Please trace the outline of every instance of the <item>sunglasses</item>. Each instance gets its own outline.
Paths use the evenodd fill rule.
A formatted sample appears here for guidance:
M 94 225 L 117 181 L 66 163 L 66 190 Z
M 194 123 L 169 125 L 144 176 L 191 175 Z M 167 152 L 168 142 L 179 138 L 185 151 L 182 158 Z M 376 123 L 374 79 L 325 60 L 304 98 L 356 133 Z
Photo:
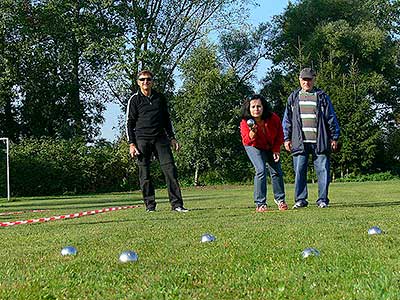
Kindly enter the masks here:
M 139 81 L 143 81 L 142 82 L 147 80 L 147 81 L 151 82 L 152 80 L 152 78 L 147 77 L 145 78 L 138 78 Z

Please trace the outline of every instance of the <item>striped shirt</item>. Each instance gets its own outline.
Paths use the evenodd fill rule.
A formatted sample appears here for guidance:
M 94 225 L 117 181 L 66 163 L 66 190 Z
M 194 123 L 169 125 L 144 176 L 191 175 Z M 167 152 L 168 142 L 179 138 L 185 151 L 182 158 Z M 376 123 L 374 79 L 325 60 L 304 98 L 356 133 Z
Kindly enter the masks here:
M 300 91 L 299 96 L 299 102 L 300 110 L 302 125 L 302 129 L 304 137 L 303 142 L 310 143 L 317 143 L 317 121 L 316 117 L 317 105 L 317 93 L 311 93 L 303 91 Z

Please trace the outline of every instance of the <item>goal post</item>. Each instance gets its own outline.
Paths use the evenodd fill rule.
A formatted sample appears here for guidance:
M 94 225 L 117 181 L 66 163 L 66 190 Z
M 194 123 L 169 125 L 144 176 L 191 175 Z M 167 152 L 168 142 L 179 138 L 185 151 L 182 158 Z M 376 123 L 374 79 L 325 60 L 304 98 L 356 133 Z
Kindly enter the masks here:
M 2 141 L 6 143 L 6 170 L 7 176 L 6 174 L 7 180 L 7 200 L 10 201 L 10 175 L 9 168 L 10 170 L 9 163 L 9 139 L 7 138 L 0 138 L 0 141 Z

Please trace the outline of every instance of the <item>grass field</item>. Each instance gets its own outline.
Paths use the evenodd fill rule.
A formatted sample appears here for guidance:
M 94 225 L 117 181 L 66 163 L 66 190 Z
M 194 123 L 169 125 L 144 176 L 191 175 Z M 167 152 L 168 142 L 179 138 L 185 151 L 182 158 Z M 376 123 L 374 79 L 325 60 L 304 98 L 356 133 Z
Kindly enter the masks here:
M 318 209 L 310 200 L 311 207 L 299 210 L 278 211 L 276 205 L 270 200 L 272 211 L 265 213 L 255 213 L 252 202 L 252 186 L 225 186 L 183 189 L 185 205 L 192 210 L 186 214 L 170 212 L 165 190 L 157 191 L 159 203 L 157 213 L 145 213 L 143 207 L 99 214 L 73 219 L 0 228 L 0 267 L 0 299 L 300 299 L 400 299 L 400 216 L 400 180 L 387 182 L 343 183 L 332 184 L 330 190 L 331 206 L 327 209 Z M 19 198 L 9 204 L 4 200 L 0 203 L 0 212 L 26 211 L 20 215 L 0 215 L 0 222 L 46 217 L 102 208 L 136 204 L 142 204 L 138 191 L 130 194 L 113 194 L 71 197 Z M 134 250 L 140 258 L 136 263 L 121 264 L 117 258 L 123 250 Z M 321 256 L 303 259 L 301 253 L 307 246 L 320 250 Z M 61 256 L 60 251 L 66 245 L 74 245 L 79 253 L 75 256 Z M 199 243 L 203 233 L 211 233 L 218 239 L 211 243 Z M 373 226 L 379 226 L 385 233 L 381 235 L 368 235 L 367 230 Z M 288 203 L 293 206 L 293 185 L 287 185 Z M 316 197 L 316 185 L 309 185 L 311 199 Z M 33 213 L 31 209 L 44 209 L 49 211 Z

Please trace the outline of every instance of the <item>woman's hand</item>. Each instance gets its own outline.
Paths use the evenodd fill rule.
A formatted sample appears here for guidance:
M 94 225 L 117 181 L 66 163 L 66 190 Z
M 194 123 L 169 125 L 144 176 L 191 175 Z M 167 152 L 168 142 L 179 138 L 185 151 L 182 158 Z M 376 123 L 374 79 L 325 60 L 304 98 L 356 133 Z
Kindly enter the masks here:
M 257 127 L 256 126 L 252 126 L 254 127 L 250 130 L 249 135 L 250 139 L 254 139 L 256 135 L 257 131 Z
M 275 162 L 278 162 L 280 159 L 280 152 L 274 152 L 273 154 L 273 158 Z

